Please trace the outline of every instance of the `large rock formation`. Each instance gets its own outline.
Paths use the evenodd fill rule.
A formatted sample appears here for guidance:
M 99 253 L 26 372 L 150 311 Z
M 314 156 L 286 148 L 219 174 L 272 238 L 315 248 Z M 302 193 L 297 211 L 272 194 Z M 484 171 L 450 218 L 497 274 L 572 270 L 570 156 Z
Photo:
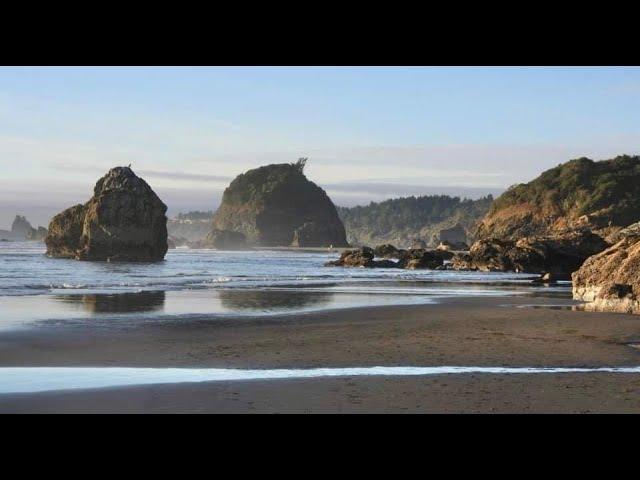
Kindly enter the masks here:
M 640 223 L 625 230 L 623 237 L 614 245 L 600 253 L 587 259 L 579 270 L 572 275 L 574 299 L 590 302 L 586 305 L 587 310 L 620 312 L 627 313 L 640 313 Z
M 144 180 L 140 178 L 128 167 L 117 167 L 112 169 L 96 183 L 93 197 L 85 204 L 72 207 L 55 216 L 51 221 L 46 239 L 47 254 L 53 257 L 87 260 L 134 261 L 155 261 L 163 259 L 167 250 L 166 206 L 158 197 Z
M 24 216 L 17 215 L 12 223 L 11 230 L 12 233 L 15 237 L 25 239 L 27 235 L 31 233 L 34 229 Z
M 468 254 L 456 254 L 452 260 L 452 268 L 460 270 L 503 271 L 510 271 L 530 273 L 550 273 L 567 278 L 582 265 L 587 258 L 607 248 L 608 244 L 599 236 L 587 230 L 579 230 L 545 237 L 526 237 L 517 241 L 496 239 L 485 239 L 477 241 L 471 248 Z
M 304 159 L 294 164 L 274 164 L 247 171 L 235 178 L 223 194 L 222 202 L 213 218 L 213 230 L 236 232 L 243 234 L 249 245 L 268 246 L 328 247 L 326 246 L 342 247 L 347 246 L 345 230 L 334 205 L 323 189 L 307 179 L 303 173 Z
M 17 214 L 12 223 L 11 231 L 4 230 L 0 230 L 0 237 L 8 240 L 23 241 L 21 240 L 42 241 L 46 237 L 47 230 L 43 227 L 34 228 L 25 217 Z
M 620 156 L 610 160 L 596 162 L 586 158 L 575 159 L 545 172 L 531 182 L 514 186 L 495 200 L 486 216 L 481 220 L 476 235 L 477 239 L 497 238 L 503 240 L 517 240 L 524 237 L 553 235 L 559 232 L 579 228 L 589 228 L 603 237 L 636 221 L 640 207 L 640 156 Z

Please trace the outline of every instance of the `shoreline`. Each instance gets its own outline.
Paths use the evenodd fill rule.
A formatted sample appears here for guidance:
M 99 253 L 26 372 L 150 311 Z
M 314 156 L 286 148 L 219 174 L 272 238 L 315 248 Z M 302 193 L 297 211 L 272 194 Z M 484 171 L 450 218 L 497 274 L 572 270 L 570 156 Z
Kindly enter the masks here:
M 204 317 L 195 320 L 127 325 L 72 325 L 42 326 L 24 331 L 0 332 L 0 367 L 15 366 L 229 368 L 254 369 L 397 366 L 576 367 L 630 367 L 640 365 L 640 351 L 629 344 L 640 342 L 640 316 L 546 308 L 516 308 L 525 305 L 556 305 L 557 299 L 525 296 L 448 298 L 436 304 L 354 308 L 264 317 L 238 317 L 211 321 Z M 353 377 L 242 381 L 136 386 L 89 390 L 0 395 L 0 412 L 102 411 L 107 412 L 473 412 L 619 412 L 640 411 L 640 375 L 616 373 L 549 374 L 463 374 L 422 377 Z

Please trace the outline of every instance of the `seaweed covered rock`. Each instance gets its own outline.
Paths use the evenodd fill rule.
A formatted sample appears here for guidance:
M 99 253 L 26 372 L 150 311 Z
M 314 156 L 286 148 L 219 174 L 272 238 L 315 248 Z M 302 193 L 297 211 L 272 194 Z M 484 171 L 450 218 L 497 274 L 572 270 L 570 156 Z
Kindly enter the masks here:
M 52 257 L 104 261 L 155 261 L 164 259 L 167 249 L 166 206 L 144 180 L 139 177 L 128 167 L 117 167 L 112 169 L 96 183 L 93 197 L 85 204 L 72 207 L 55 216 L 51 221 L 45 241 L 47 246 L 47 254 Z
M 343 247 L 348 246 L 344 227 L 338 215 L 336 208 L 324 190 L 306 178 L 303 172 L 306 159 L 301 159 L 295 164 L 275 164 L 256 168 L 236 177 L 224 192 L 221 204 L 214 215 L 212 229 L 238 232 L 244 235 L 249 245 L 265 246 Z

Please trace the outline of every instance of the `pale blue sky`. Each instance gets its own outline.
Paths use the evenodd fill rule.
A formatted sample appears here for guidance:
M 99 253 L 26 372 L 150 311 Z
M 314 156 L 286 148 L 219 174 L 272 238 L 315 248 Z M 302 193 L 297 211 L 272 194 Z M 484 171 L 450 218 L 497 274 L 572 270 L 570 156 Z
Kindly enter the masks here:
M 170 207 L 170 211 L 215 208 L 228 179 L 247 169 L 266 163 L 292 161 L 301 156 L 309 156 L 308 177 L 325 187 L 336 203 L 348 205 L 402 195 L 439 192 L 462 193 L 475 196 L 533 178 L 544 169 L 583 154 L 598 159 L 624 153 L 640 154 L 640 68 L 517 67 L 503 68 L 334 67 L 172 68 L 52 68 L 40 68 L 0 68 L 0 228 L 6 228 L 16 212 L 28 215 L 34 223 L 46 224 L 51 214 L 73 203 L 86 201 L 97 178 L 112 166 L 132 163 L 135 171 L 144 176 Z

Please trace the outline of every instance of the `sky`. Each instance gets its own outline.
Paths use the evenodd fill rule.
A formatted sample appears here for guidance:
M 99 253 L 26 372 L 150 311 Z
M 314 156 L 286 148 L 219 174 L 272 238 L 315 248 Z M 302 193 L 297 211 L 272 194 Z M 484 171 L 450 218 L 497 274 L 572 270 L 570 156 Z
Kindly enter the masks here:
M 0 228 L 7 228 L 16 214 L 26 215 L 33 225 L 46 225 L 51 217 L 66 207 L 89 200 L 95 182 L 111 167 L 131 164 L 135 172 L 146 180 L 169 207 L 169 215 L 191 210 L 215 210 L 225 187 L 239 173 L 264 164 L 288 162 L 308 156 L 306 175 L 325 189 L 337 205 L 351 206 L 400 196 L 442 193 L 476 198 L 489 193 L 498 194 L 512 184 L 529 181 L 548 168 L 580 156 L 603 160 L 619 154 L 640 154 L 640 68 L 626 67 L 152 67 L 0 67 Z

